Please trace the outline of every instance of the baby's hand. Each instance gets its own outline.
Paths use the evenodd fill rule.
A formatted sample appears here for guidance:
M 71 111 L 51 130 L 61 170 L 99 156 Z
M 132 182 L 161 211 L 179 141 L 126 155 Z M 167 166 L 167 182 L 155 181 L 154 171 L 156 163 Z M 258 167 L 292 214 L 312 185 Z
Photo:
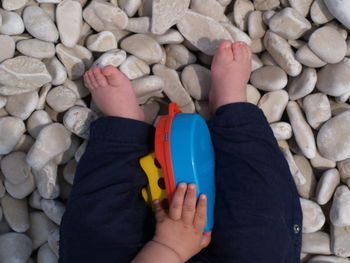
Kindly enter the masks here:
M 206 196 L 201 194 L 197 204 L 196 195 L 196 188 L 194 184 L 189 184 L 188 186 L 184 183 L 180 183 L 177 188 L 169 208 L 169 214 L 167 214 L 161 206 L 159 201 L 155 202 L 155 213 L 157 222 L 156 229 L 156 233 L 152 241 L 157 243 L 162 246 L 166 247 L 176 253 L 182 262 L 185 262 L 198 253 L 202 249 L 209 245 L 211 238 L 211 232 L 203 232 L 206 223 L 207 203 Z

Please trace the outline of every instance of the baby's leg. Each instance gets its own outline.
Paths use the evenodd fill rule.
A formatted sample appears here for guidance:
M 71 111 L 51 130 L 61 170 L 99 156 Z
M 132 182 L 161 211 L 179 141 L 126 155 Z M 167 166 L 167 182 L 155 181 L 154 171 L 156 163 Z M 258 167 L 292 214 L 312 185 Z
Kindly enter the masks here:
M 93 262 L 130 262 L 146 241 L 153 236 L 154 221 L 152 212 L 146 205 L 141 196 L 141 188 L 146 185 L 147 180 L 138 163 L 139 158 L 149 153 L 153 146 L 154 128 L 143 122 L 143 113 L 137 104 L 135 96 L 129 80 L 120 72 L 112 67 L 107 67 L 102 70 L 98 68 L 88 71 L 85 75 L 85 80 L 92 94 L 93 99 L 103 113 L 108 116 L 100 118 L 92 124 L 88 145 L 85 153 L 81 159 L 77 170 L 73 188 L 61 225 L 60 256 L 60 263 Z
M 216 152 L 216 185 L 217 193 L 215 221 L 211 244 L 204 253 L 213 262 L 248 262 L 291 263 L 299 262 L 302 216 L 297 192 L 287 163 L 279 148 L 267 121 L 261 110 L 254 105 L 246 102 L 246 86 L 251 70 L 251 53 L 249 47 L 243 43 L 232 44 L 225 40 L 220 46 L 214 58 L 212 66 L 212 89 L 210 95 L 210 105 L 216 114 L 210 123 L 211 134 Z

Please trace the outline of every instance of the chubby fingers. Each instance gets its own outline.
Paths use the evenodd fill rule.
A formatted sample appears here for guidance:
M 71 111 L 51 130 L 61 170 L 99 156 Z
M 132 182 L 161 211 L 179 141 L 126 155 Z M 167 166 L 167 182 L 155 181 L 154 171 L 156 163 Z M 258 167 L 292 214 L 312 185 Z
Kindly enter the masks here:
M 179 184 L 174 194 L 173 199 L 170 205 L 169 210 L 169 217 L 173 220 L 180 220 L 181 218 L 184 200 L 187 188 L 187 185 L 184 183 L 179 183 Z
M 207 222 L 207 199 L 206 195 L 202 194 L 201 194 L 198 201 L 194 218 L 194 226 L 198 229 L 203 230 Z
M 159 200 L 155 200 L 154 202 L 154 206 L 153 210 L 155 215 L 156 220 L 158 223 L 163 221 L 166 217 L 166 213 L 161 205 L 161 202 Z
M 191 225 L 193 224 L 196 211 L 196 188 L 195 184 L 189 184 L 187 188 L 187 190 L 183 204 L 182 213 L 182 220 L 183 220 L 185 224 Z

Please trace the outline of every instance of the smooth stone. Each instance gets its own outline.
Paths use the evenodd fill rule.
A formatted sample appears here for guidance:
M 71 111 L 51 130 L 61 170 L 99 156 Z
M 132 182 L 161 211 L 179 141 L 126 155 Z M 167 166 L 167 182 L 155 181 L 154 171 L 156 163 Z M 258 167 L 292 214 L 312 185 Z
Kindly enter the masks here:
M 63 112 L 74 106 L 75 103 L 77 99 L 76 94 L 70 89 L 64 86 L 59 86 L 50 90 L 47 95 L 46 100 L 47 103 L 54 111 L 59 112 Z
M 60 241 L 59 229 L 54 230 L 56 231 L 51 232 L 48 238 L 48 244 L 57 257 L 59 257 L 59 239 Z
M 13 184 L 6 180 L 5 181 L 5 187 L 7 192 L 14 198 L 18 199 L 22 199 L 26 197 L 32 193 L 35 189 L 35 183 L 34 178 L 32 174 L 29 174 L 29 176 L 27 178 L 23 183 L 19 184 Z
M 288 42 L 284 39 L 271 31 L 268 30 L 264 38 L 264 43 L 266 50 L 270 53 L 273 58 L 284 71 L 289 75 L 294 77 L 300 74 L 302 70 L 301 64 L 295 59 L 295 55 Z
M 323 0 L 315 0 L 312 5 L 310 10 L 310 14 L 312 21 L 316 24 L 320 24 L 318 25 L 324 24 L 332 20 L 334 17 L 329 11 Z
M 261 98 L 259 101 L 258 106 L 263 112 L 266 118 L 269 123 L 275 122 L 280 120 L 285 109 L 287 105 L 289 98 L 287 92 L 283 90 L 277 90 L 279 91 L 274 91 L 265 93 Z
M 312 233 L 317 231 L 321 229 L 325 222 L 325 217 L 320 206 L 316 203 L 310 200 L 305 199 L 300 197 L 300 201 L 303 215 L 303 227 L 302 232 L 305 233 Z
M 252 71 L 254 71 L 264 66 L 262 62 L 259 57 L 255 54 L 252 54 Z
M 58 197 L 60 193 L 60 188 L 57 179 L 57 165 L 53 162 L 49 162 L 49 163 L 39 170 L 33 170 L 33 172 L 35 179 L 38 192 L 40 196 L 46 199 L 53 199 Z
M 145 122 L 151 125 L 153 125 L 158 115 L 160 108 L 160 106 L 158 102 L 152 101 L 152 102 L 145 104 L 144 104 L 142 108 L 145 114 Z
M 127 56 L 125 51 L 123 50 L 117 49 L 105 53 L 103 54 L 93 63 L 92 68 L 96 67 L 100 67 L 102 68 L 106 66 L 110 65 L 114 67 L 118 67 L 119 66 L 125 61 Z
M 337 169 L 330 169 L 324 172 L 319 180 L 316 191 L 316 199 L 319 204 L 322 205 L 326 204 L 332 197 L 336 188 L 340 183 L 340 177 L 339 173 Z
M 345 183 L 350 177 L 350 158 L 349 158 L 342 161 L 337 162 L 337 168 L 339 171 L 341 180 Z
M 87 108 L 78 106 L 75 106 L 71 108 L 65 114 L 63 118 L 63 122 L 66 128 L 73 133 L 82 138 L 87 139 L 89 135 L 89 129 L 92 122 L 97 119 L 97 115 L 91 110 Z
M 44 10 L 37 6 L 31 6 L 26 7 L 23 13 L 23 19 L 26 30 L 34 37 L 41 40 L 51 42 L 55 42 L 59 39 L 59 34 L 57 29 L 54 23 L 51 19 L 45 12 Z
M 164 0 L 160 1 L 152 1 L 152 16 L 151 31 L 153 34 L 160 35 L 164 34 L 164 33 L 179 21 L 181 21 L 189 8 L 190 0 Z
M 52 87 L 50 83 L 46 84 L 40 89 L 39 94 L 39 99 L 36 109 L 39 110 L 43 110 L 45 108 L 46 104 L 46 100 L 47 94 Z
M 76 163 L 75 159 L 73 159 L 67 163 L 63 170 L 63 176 L 66 181 L 70 184 L 73 185 L 75 174 L 77 166 L 77 161 Z
M 342 227 L 331 225 L 331 247 L 333 252 L 336 256 L 343 257 L 350 257 L 350 226 L 344 226 Z
M 65 67 L 68 74 L 68 76 L 71 80 L 75 80 L 81 78 L 84 74 L 86 69 L 92 65 L 93 57 L 91 51 L 82 46 L 77 45 L 72 48 L 68 48 L 61 44 L 56 45 L 56 52 L 59 59 Z
M 349 11 L 350 9 L 350 4 L 348 1 L 338 0 L 324 0 L 324 2 L 331 14 L 348 29 L 350 29 L 350 15 Z
M 261 90 L 266 91 L 275 91 L 283 89 L 287 84 L 288 80 L 287 75 L 281 68 L 274 66 L 264 66 L 252 72 L 250 79 L 251 84 L 255 87 Z
M 254 39 L 256 40 L 252 40 L 252 42 L 250 46 L 251 50 L 253 54 L 261 53 L 261 52 L 265 51 L 265 48 L 263 43 L 263 39 Z
M 348 258 L 344 258 L 333 256 L 315 256 L 310 259 L 307 263 L 349 263 L 350 261 Z
M 11 11 L 19 9 L 23 7 L 27 4 L 28 0 L 3 0 L 2 3 L 2 7 L 7 10 Z
M 307 233 L 302 235 L 302 247 L 301 251 L 304 253 L 315 254 L 319 254 L 328 255 L 332 254 L 330 247 L 330 237 L 328 233 L 320 231 L 312 233 Z
M 77 44 L 79 39 L 82 26 L 82 7 L 80 3 L 76 1 L 64 0 L 57 5 L 56 10 L 56 21 L 60 37 L 61 43 L 68 47 L 72 48 Z
M 318 72 L 318 79 L 316 85 L 317 89 L 328 95 L 335 96 L 340 96 L 350 91 L 350 76 L 348 73 L 350 70 L 350 58 L 346 58 L 339 63 L 335 64 L 328 64 Z
M 21 16 L 14 12 L 10 12 L 2 9 L 0 9 L 1 22 L 2 22 L 0 26 L 0 33 L 6 35 L 18 35 L 23 33 L 25 28 L 24 29 L 24 24 L 22 19 Z
M 52 231 L 54 231 L 56 227 L 54 223 L 42 212 L 31 212 L 29 216 L 30 220 L 30 227 L 27 233 L 28 235 L 31 239 L 33 243 L 33 250 L 35 250 L 41 246 L 46 243 Z
M 24 183 L 31 174 L 31 170 L 30 166 L 26 163 L 26 154 L 23 152 L 12 152 L 1 159 L 1 169 L 6 179 L 7 180 L 13 184 L 19 184 Z
M 270 126 L 277 141 L 278 140 L 287 140 L 291 138 L 292 136 L 292 129 L 290 124 L 286 122 L 278 122 L 270 124 Z
M 55 20 L 55 15 L 56 5 L 52 3 L 44 3 L 40 4 L 40 6 L 53 21 Z
M 8 59 L 13 57 L 15 54 L 15 42 L 12 37 L 5 35 L 0 35 L 0 44 L 1 48 L 0 53 L 0 63 Z
M 161 59 L 161 48 L 157 41 L 147 35 L 141 34 L 135 34 L 129 37 L 128 37 L 121 42 L 121 48 L 126 51 L 150 64 L 156 63 L 160 61 Z
M 42 199 L 38 191 L 36 189 L 31 195 L 29 198 L 29 202 L 28 202 L 30 207 L 33 208 L 40 210 L 41 210 L 41 199 Z
M 170 29 L 161 35 L 152 35 L 152 36 L 160 45 L 169 44 L 179 44 L 183 42 L 184 40 L 183 36 L 176 30 L 172 29 Z
M 350 56 L 350 37 L 348 37 L 347 42 L 347 49 L 346 56 Z
M 41 202 L 41 206 L 44 212 L 48 217 L 49 218 L 58 225 L 60 225 L 63 214 L 64 214 L 65 208 L 64 204 L 59 201 L 55 200 L 50 200 L 42 199 Z
M 5 106 L 7 102 L 7 97 L 3 96 L 0 95 L 0 108 L 6 107 Z
M 197 48 L 204 53 L 208 55 L 214 55 L 217 48 L 219 44 L 222 40 L 228 40 L 232 41 L 232 37 L 224 27 L 220 23 L 213 19 L 202 15 L 192 11 L 187 11 L 185 16 L 176 24 L 179 31 L 189 42 Z
M 317 80 L 317 73 L 315 69 L 313 68 L 305 68 L 299 76 L 290 79 L 287 87 L 289 96 L 291 100 L 297 100 L 304 97 L 309 94 L 314 90 Z
M 15 86 L 23 89 L 38 88 L 51 81 L 52 79 L 46 68 L 45 64 L 39 60 L 34 58 L 23 56 L 19 56 L 14 58 L 6 60 L 0 64 L 0 84 L 10 86 Z
M 226 30 L 231 36 L 232 40 L 235 42 L 239 41 L 244 42 L 248 45 L 251 46 L 252 44 L 252 40 L 249 36 L 248 34 L 236 27 L 230 23 L 226 22 L 220 22 L 220 23 Z
M 191 98 L 182 85 L 178 74 L 175 70 L 166 67 L 160 64 L 157 64 L 153 66 L 152 70 L 154 74 L 154 75 L 158 76 L 163 79 L 164 83 L 164 91 L 165 93 L 172 102 L 176 102 L 179 106 L 181 108 L 183 108 L 190 104 L 189 111 L 195 110 L 194 109 L 194 104 Z M 193 109 L 192 107 L 193 104 Z
M 102 31 L 97 34 L 91 35 L 87 38 L 86 43 L 87 48 L 92 51 L 97 52 L 104 52 L 112 50 L 117 48 L 117 42 L 115 37 L 113 33 L 109 31 Z
M 58 123 L 54 123 L 48 125 L 41 130 L 39 134 L 35 143 L 30 150 L 27 155 L 27 161 L 30 166 L 35 169 L 38 170 L 42 169 L 49 161 L 61 153 L 67 150 L 71 144 L 70 133 L 64 126 Z
M 278 66 L 278 65 L 271 55 L 267 52 L 263 52 L 260 58 L 263 64 L 263 65 L 268 66 Z
M 119 70 L 122 72 L 131 80 L 139 78 L 150 74 L 150 67 L 142 60 L 134 56 L 130 56 L 120 65 Z
M 305 18 L 309 12 L 311 5 L 313 1 L 314 0 L 288 0 L 291 7 L 292 7 L 298 11 L 301 15 L 302 14 Z
M 58 258 L 51 249 L 47 243 L 45 244 L 39 248 L 37 256 L 37 263 L 58 263 Z
M 27 56 L 40 59 L 48 58 L 52 58 L 55 54 L 55 47 L 53 43 L 47 42 L 41 40 L 35 39 L 31 39 L 27 40 L 22 40 L 18 42 L 16 46 L 18 51 L 24 55 Z
M 181 74 L 181 80 L 184 87 L 189 93 L 191 96 L 197 100 L 208 100 L 209 90 L 210 90 L 211 76 L 210 70 L 198 64 L 193 64 L 185 67 Z
M 328 159 L 337 161 L 341 161 L 350 157 L 350 144 L 348 143 L 350 139 L 350 127 L 349 123 L 350 119 L 350 111 L 346 111 L 339 114 L 326 122 L 320 129 L 317 136 L 317 143 L 320 154 Z
M 255 9 L 262 11 L 264 11 L 274 9 L 274 8 L 279 6 L 280 4 L 280 0 L 253 0 Z
M 304 45 L 298 49 L 295 55 L 296 59 L 301 63 L 306 66 L 314 68 L 317 68 L 325 66 L 327 63 L 322 60 L 314 53 L 311 50 L 308 46 L 307 44 L 305 45 Z
M 76 152 L 74 156 L 75 159 L 78 163 L 85 152 L 87 145 L 87 140 L 85 140 L 79 147 Z
M 275 33 L 286 39 L 292 39 L 294 40 L 300 38 L 307 30 L 311 29 L 311 25 L 309 21 L 301 14 L 297 10 L 293 8 L 287 8 L 282 9 L 282 11 L 276 13 L 269 21 L 269 29 Z
M 30 238 L 24 234 L 15 233 L 7 233 L 0 235 L 0 262 L 13 263 L 26 263 L 30 256 L 32 252 L 32 242 Z
M 247 30 L 247 25 L 248 17 L 250 12 L 254 11 L 254 6 L 252 2 L 248 0 L 236 0 L 233 7 L 233 20 L 237 26 L 240 30 L 245 31 Z
M 330 27 L 334 29 L 341 35 L 344 40 L 346 40 L 348 35 L 348 31 L 344 27 L 334 20 L 332 21 L 331 21 L 324 25 Z
M 28 152 L 31 147 L 34 143 L 34 139 L 29 135 L 25 134 L 23 134 L 17 143 L 13 151 L 17 151 Z
M 346 43 L 343 37 L 334 29 L 328 26 L 325 26 L 318 29 L 312 33 L 309 39 L 308 45 L 311 50 L 321 59 L 326 62 L 332 64 L 339 63 L 344 58 L 346 53 L 347 47 Z
M 130 32 L 136 33 L 140 33 L 145 34 L 150 33 L 150 27 L 151 21 L 150 17 L 138 17 L 134 18 L 129 18 L 127 27 L 124 29 Z
M 44 59 L 43 61 L 48 71 L 52 78 L 52 82 L 51 80 L 52 85 L 58 86 L 63 84 L 67 78 L 67 73 L 65 68 L 61 62 L 54 56 L 54 57 L 48 59 Z
M 49 115 L 46 111 L 42 110 L 37 110 L 31 115 L 27 121 L 27 130 L 30 135 L 34 138 L 37 138 L 42 128 L 43 128 L 47 125 L 52 123 L 52 121 Z
M 330 169 L 336 167 L 336 162 L 332 160 L 329 160 L 321 156 L 318 151 L 316 151 L 316 155 L 314 158 L 310 159 L 311 165 L 316 169 L 323 170 Z
M 130 17 L 133 17 L 136 13 L 139 8 L 140 8 L 142 4 L 142 0 L 118 0 L 118 4 L 121 9 L 125 11 L 124 12 Z
M 7 103 L 5 108 L 8 113 L 15 117 L 17 117 L 23 120 L 25 120 L 30 116 L 37 106 L 39 100 L 39 96 L 37 91 L 33 91 L 35 92 L 30 92 L 18 95 L 9 96 L 7 99 Z
M 311 127 L 317 130 L 322 124 L 331 118 L 331 109 L 330 104 L 328 98 L 325 94 L 321 93 L 315 93 L 307 96 L 303 99 L 303 107 L 307 120 Z
M 1 178 L 0 179 L 0 198 L 4 197 L 6 192 L 6 190 L 3 184 L 3 182 Z
M 64 82 L 64 86 L 69 89 L 73 91 L 78 99 L 81 99 L 86 97 L 91 94 L 90 93 L 88 89 L 85 85 L 83 79 L 79 79 L 74 81 L 72 81 L 69 79 L 68 79 Z
M 287 112 L 293 131 L 296 142 L 302 152 L 303 152 L 304 156 L 310 159 L 314 158 L 316 154 L 316 145 L 314 135 L 311 128 L 306 121 L 300 108 L 298 104 L 294 101 L 290 101 L 287 106 Z
M 299 195 L 304 198 L 309 199 L 309 198 L 314 196 L 316 187 L 316 181 L 315 176 L 313 172 L 313 170 L 308 160 L 302 155 L 294 155 L 293 158 L 295 163 L 298 168 L 299 172 L 303 175 L 303 180 L 301 180 L 295 181 Z
M 18 118 L 14 117 L 1 117 L 0 120 L 0 154 L 7 154 L 11 152 L 25 131 L 25 126 L 22 120 Z
M 71 136 L 71 142 L 70 146 L 66 151 L 55 158 L 54 162 L 58 164 L 56 165 L 63 165 L 67 163 L 73 158 L 81 143 L 80 138 L 77 136 L 73 134 Z
M 115 5 L 111 3 L 106 2 L 102 1 L 98 1 L 94 0 L 96 1 L 91 1 L 89 5 L 84 9 L 83 14 L 84 19 L 94 30 L 98 32 L 106 30 L 109 31 L 117 29 L 125 29 L 128 23 L 128 17 L 124 11 Z
M 163 89 L 164 84 L 163 80 L 159 77 L 154 75 L 149 75 L 151 76 L 147 76 L 136 79 L 132 81 L 132 85 L 136 95 L 137 98 L 142 97 L 150 93 L 154 93 L 161 92 Z
M 333 201 L 332 206 L 330 212 L 330 221 L 331 221 L 333 225 L 342 227 L 343 226 L 350 226 L 350 212 L 349 208 L 350 204 L 350 191 L 348 187 L 344 185 L 338 186 L 333 197 Z
M 3 209 L 4 217 L 5 215 L 6 220 L 12 229 L 16 232 L 22 233 L 27 231 L 30 227 L 28 210 L 27 201 L 26 199 L 17 199 L 13 198 L 7 194 L 2 198 L 1 199 L 1 205 Z
M 187 65 L 192 64 L 196 62 L 196 56 L 189 51 L 184 45 L 179 44 L 175 44 L 173 45 L 167 45 L 165 49 L 166 51 L 166 66 L 173 69 L 177 70 L 186 66 Z
M 263 21 L 262 14 L 264 14 L 260 11 L 254 11 L 250 13 L 248 17 L 248 29 L 249 35 L 253 40 L 263 38 L 266 32 L 266 26 Z
M 251 103 L 255 105 L 257 105 L 259 100 L 260 100 L 261 96 L 260 92 L 253 86 L 249 84 L 247 85 L 246 94 L 247 98 L 247 102 Z
M 190 8 L 191 10 L 206 16 L 208 16 L 216 20 L 217 21 L 221 21 L 225 20 L 225 16 L 224 11 L 225 13 L 225 7 L 221 5 L 218 1 L 214 0 L 192 0 L 191 3 Z

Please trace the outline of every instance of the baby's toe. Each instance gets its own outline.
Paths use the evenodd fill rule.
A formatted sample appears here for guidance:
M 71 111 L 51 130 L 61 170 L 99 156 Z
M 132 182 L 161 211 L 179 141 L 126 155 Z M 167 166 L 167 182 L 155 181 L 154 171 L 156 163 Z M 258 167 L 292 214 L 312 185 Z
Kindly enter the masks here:
M 227 40 L 223 41 L 222 41 L 219 46 L 214 57 L 212 65 L 215 67 L 219 66 L 217 67 L 223 66 L 232 62 L 233 58 L 233 54 L 231 48 L 231 42 Z
M 244 42 L 236 42 L 232 44 L 232 49 L 234 57 L 234 60 L 239 63 L 244 62 L 249 59 L 250 59 L 250 49 L 248 45 Z
M 92 69 L 93 74 L 98 85 L 98 86 L 103 87 L 107 87 L 108 85 L 107 79 L 106 78 L 102 73 L 101 68 L 96 68 Z

